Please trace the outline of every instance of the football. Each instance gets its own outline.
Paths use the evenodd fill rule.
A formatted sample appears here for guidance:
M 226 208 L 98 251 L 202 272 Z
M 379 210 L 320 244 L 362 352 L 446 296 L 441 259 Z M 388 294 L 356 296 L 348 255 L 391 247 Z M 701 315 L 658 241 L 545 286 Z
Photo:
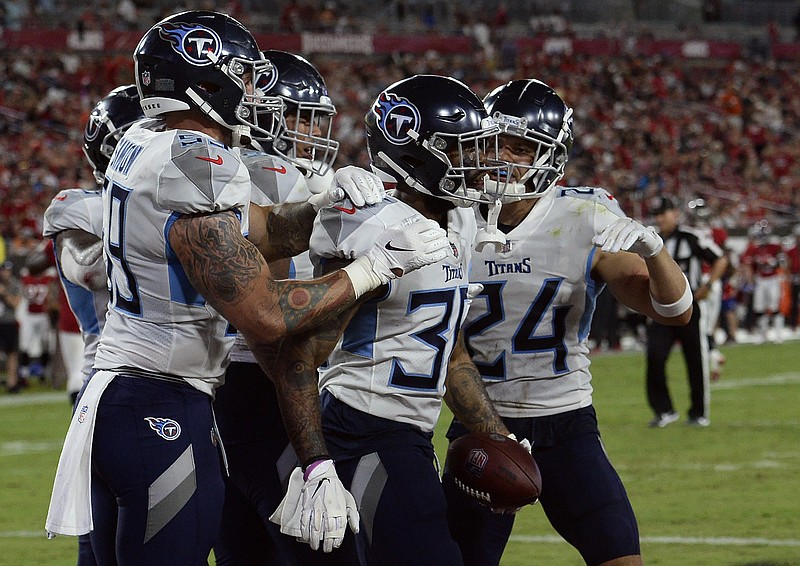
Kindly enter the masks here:
M 497 510 L 513 510 L 535 502 L 541 493 L 541 477 L 539 469 L 531 454 L 515 440 L 496 433 L 478 433 L 472 432 L 458 438 L 449 445 L 447 456 L 448 467 L 458 487 L 481 503 Z

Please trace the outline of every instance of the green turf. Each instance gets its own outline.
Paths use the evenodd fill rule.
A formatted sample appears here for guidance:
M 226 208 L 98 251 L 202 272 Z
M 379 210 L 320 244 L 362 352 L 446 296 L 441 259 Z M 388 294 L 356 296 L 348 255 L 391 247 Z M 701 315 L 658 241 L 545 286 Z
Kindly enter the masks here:
M 800 566 L 800 342 L 788 342 L 782 345 L 735 346 L 722 349 L 728 360 L 722 381 L 712 388 L 712 425 L 707 429 L 688 428 L 681 421 L 663 429 L 648 429 L 645 424 L 651 417 L 644 398 L 644 356 L 640 353 L 596 356 L 593 364 L 596 407 L 606 448 L 625 483 L 639 520 L 645 563 L 649 565 L 680 566 Z M 63 536 L 48 542 L 44 537 L 43 525 L 60 445 L 70 413 L 64 393 L 47 402 L 9 406 L 10 395 L 0 394 L 0 565 L 72 565 L 75 560 L 76 539 Z M 567 566 L 583 564 L 576 551 L 559 539 L 546 520 L 539 505 L 520 512 L 502 566 L 542 565 Z M 688 393 L 682 359 L 676 350 L 670 361 L 670 383 L 677 409 L 685 415 Z M 44 389 L 37 387 L 13 398 L 32 401 Z M 444 451 L 442 423 L 435 438 L 440 455 Z

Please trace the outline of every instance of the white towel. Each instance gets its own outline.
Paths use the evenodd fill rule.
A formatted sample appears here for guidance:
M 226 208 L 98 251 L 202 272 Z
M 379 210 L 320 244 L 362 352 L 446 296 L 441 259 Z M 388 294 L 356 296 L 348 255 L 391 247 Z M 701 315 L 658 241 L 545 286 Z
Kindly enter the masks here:
M 86 387 L 70 423 L 59 460 L 45 526 L 49 539 L 59 534 L 76 536 L 88 533 L 93 529 L 91 506 L 91 460 L 93 436 L 98 405 L 105 388 L 117 374 L 107 371 L 99 371 L 92 376 Z

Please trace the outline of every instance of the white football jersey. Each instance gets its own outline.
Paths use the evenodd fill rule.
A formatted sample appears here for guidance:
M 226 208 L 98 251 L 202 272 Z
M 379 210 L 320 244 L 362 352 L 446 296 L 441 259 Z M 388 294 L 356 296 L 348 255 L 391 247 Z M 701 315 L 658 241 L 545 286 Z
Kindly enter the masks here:
M 225 319 L 211 307 L 192 285 L 169 244 L 167 236 L 172 225 L 181 215 L 235 210 L 241 221 L 241 232 L 246 235 L 251 191 L 250 176 L 237 148 L 231 148 L 199 132 L 183 130 L 155 131 L 157 120 L 134 123 L 119 142 L 112 157 L 103 191 L 103 228 L 104 250 L 110 281 L 110 308 L 96 356 L 96 367 L 100 369 L 132 368 L 148 372 L 182 377 L 198 389 L 211 394 L 224 372 L 234 337 Z
M 624 214 L 615 199 L 603 189 L 558 187 L 543 195 L 524 220 L 506 235 L 507 241 L 502 251 L 496 252 L 491 245 L 474 253 L 470 281 L 484 284 L 484 290 L 472 302 L 464 327 L 464 335 L 473 358 L 483 377 L 489 393 L 501 415 L 511 417 L 550 415 L 590 405 L 592 392 L 587 341 L 596 298 L 604 286 L 590 276 L 593 255 L 598 251 L 591 239 L 608 225 Z M 476 211 L 479 225 L 486 226 L 482 216 Z
M 243 149 L 241 153 L 242 161 L 249 170 L 252 183 L 250 202 L 262 206 L 268 206 L 274 204 L 288 202 L 306 202 L 311 195 L 304 177 L 296 167 L 284 159 L 255 150 Z M 255 357 L 249 349 L 243 335 L 237 332 L 234 345 L 231 351 L 231 361 L 256 363 Z M 305 261 L 309 263 L 308 272 L 312 271 L 305 252 Z
M 452 250 L 445 259 L 412 272 L 390 282 L 387 294 L 361 305 L 320 372 L 320 388 L 330 391 L 339 400 L 360 411 L 387 419 L 412 424 L 425 431 L 432 431 L 440 413 L 446 370 L 464 314 L 468 287 L 468 270 L 477 228 L 471 209 L 454 209 L 448 215 L 448 235 Z M 381 204 L 361 209 L 346 205 L 322 210 L 317 218 L 311 240 L 310 255 L 315 266 L 332 257 L 351 259 L 364 254 L 386 228 L 415 213 L 413 208 L 388 196 Z
M 90 233 L 102 239 L 102 199 L 100 190 L 89 191 L 81 189 L 67 189 L 59 192 L 53 199 L 44 214 L 43 236 L 52 238 L 62 231 L 75 229 Z M 82 371 L 84 376 L 90 375 L 94 362 L 96 349 L 105 320 L 109 295 L 105 289 L 91 291 L 68 280 L 62 274 L 58 253 L 56 253 L 58 272 L 69 304 L 79 325 L 84 345 L 84 357 Z

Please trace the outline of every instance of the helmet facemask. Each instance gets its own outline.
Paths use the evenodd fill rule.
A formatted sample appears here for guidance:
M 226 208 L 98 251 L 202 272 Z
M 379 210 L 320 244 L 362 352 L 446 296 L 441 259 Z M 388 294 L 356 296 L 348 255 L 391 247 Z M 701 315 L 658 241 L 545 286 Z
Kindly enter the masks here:
M 530 153 L 531 161 L 529 165 L 506 161 L 507 169 L 500 175 L 493 178 L 487 177 L 484 183 L 486 193 L 506 203 L 514 202 L 525 199 L 538 198 L 550 190 L 564 175 L 569 150 L 564 140 L 570 140 L 570 133 L 564 126 L 555 138 L 530 128 L 525 118 L 506 115 L 496 111 L 493 116 L 503 134 L 524 140 L 530 144 L 533 149 Z M 502 138 L 498 136 L 498 144 L 490 154 L 499 157 L 502 147 L 500 143 Z M 563 123 L 567 124 L 572 113 L 572 109 L 568 109 Z
M 280 118 L 285 108 L 280 98 L 266 95 L 259 89 L 251 85 L 258 85 L 261 77 L 272 73 L 272 64 L 265 59 L 254 61 L 237 57 L 231 57 L 226 60 L 216 59 L 212 53 L 208 53 L 208 57 L 214 62 L 215 67 L 235 83 L 242 92 L 242 97 L 235 109 L 235 115 L 240 124 L 227 124 L 221 116 L 209 105 L 198 99 L 192 89 L 187 89 L 187 93 L 195 102 L 199 108 L 216 122 L 232 131 L 233 135 L 233 146 L 246 147 L 255 135 L 266 141 L 273 141 L 277 138 L 280 127 Z
M 286 111 L 283 116 L 278 138 L 273 144 L 274 152 L 304 169 L 318 175 L 325 175 L 332 167 L 339 151 L 339 143 L 332 139 L 333 119 L 337 111 L 329 98 L 323 97 L 319 103 L 309 102 L 294 102 L 286 101 Z

